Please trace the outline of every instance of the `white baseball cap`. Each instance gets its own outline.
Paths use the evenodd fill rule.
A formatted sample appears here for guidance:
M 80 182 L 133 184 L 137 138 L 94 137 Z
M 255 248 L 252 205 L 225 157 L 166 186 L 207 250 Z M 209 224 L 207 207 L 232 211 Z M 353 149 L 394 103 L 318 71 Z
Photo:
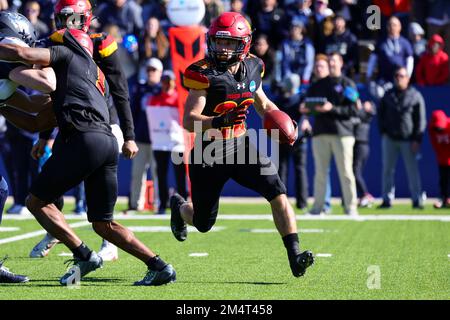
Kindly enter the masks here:
M 155 58 L 151 58 L 147 60 L 146 66 L 147 68 L 151 67 L 154 68 L 159 71 L 163 71 L 163 65 L 161 61 L 159 59 Z

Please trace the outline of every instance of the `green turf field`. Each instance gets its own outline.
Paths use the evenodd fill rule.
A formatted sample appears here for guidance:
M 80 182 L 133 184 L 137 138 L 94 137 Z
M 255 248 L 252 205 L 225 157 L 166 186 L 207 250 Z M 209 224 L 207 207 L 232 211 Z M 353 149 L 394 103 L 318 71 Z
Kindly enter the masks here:
M 58 279 L 67 270 L 63 262 L 71 257 L 58 255 L 70 251 L 63 245 L 57 245 L 47 258 L 34 260 L 28 258 L 28 253 L 41 236 L 0 244 L 0 256 L 7 254 L 11 257 L 6 264 L 12 271 L 28 275 L 32 281 L 21 285 L 0 285 L 0 299 L 274 299 L 450 299 L 450 210 L 434 210 L 429 206 L 423 211 L 411 210 L 409 205 L 397 205 L 395 209 L 384 211 L 369 209 L 361 210 L 361 217 L 403 215 L 425 217 L 440 215 L 444 219 L 435 216 L 434 221 L 394 220 L 383 219 L 362 221 L 315 219 L 298 221 L 302 249 L 311 249 L 317 256 L 315 265 L 309 269 L 304 278 L 295 278 L 291 275 L 282 241 L 275 231 L 272 221 L 262 216 L 257 220 L 236 220 L 240 217 L 217 221 L 216 231 L 205 234 L 191 232 L 186 242 L 178 243 L 167 229 L 157 232 L 134 232 L 137 236 L 175 267 L 178 277 L 177 283 L 159 287 L 133 287 L 131 283 L 142 278 L 145 271 L 145 265 L 120 250 L 117 262 L 106 262 L 103 268 L 87 276 L 77 290 L 59 286 Z M 33 220 L 4 220 L 0 228 L 19 228 L 18 230 L 0 229 L 0 240 L 40 230 L 39 225 Z M 222 215 L 269 215 L 269 206 L 260 204 L 221 204 Z M 124 225 L 133 227 L 169 227 L 169 221 L 162 219 L 130 219 L 121 221 Z M 87 224 L 74 229 L 93 250 L 98 250 L 101 241 Z M 342 218 L 341 209 L 336 207 L 333 217 Z M 207 256 L 191 257 L 191 253 L 207 253 Z M 69 220 L 70 224 L 86 220 Z

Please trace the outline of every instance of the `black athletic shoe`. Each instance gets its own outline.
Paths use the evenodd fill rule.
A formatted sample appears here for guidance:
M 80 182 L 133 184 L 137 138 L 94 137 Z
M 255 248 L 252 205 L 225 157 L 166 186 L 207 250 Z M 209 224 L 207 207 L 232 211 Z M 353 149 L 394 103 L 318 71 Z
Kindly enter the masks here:
M 0 283 L 25 283 L 29 281 L 29 278 L 25 276 L 15 274 L 9 271 L 9 269 L 4 266 L 4 262 L 7 258 L 5 257 L 4 259 L 0 261 Z
M 299 277 L 303 276 L 306 271 L 307 268 L 311 266 L 314 262 L 314 257 L 312 252 L 308 250 L 307 250 L 292 258 L 289 258 L 290 265 L 292 273 L 295 277 Z
M 185 221 L 181 218 L 180 208 L 182 204 L 186 202 L 182 196 L 176 193 L 170 198 L 171 218 L 171 230 L 176 239 L 181 242 L 187 240 L 187 227 Z
M 377 205 L 377 209 L 389 209 L 393 206 L 392 205 L 390 201 L 383 201 L 378 207 Z
M 176 272 L 170 264 L 168 264 L 160 271 L 156 271 L 148 269 L 143 279 L 134 283 L 135 286 L 158 286 L 171 283 L 176 281 Z

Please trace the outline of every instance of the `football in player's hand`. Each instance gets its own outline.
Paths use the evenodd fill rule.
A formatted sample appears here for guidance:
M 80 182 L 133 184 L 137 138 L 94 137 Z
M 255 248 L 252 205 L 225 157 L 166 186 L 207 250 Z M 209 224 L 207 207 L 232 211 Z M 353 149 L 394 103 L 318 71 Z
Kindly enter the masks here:
M 268 135 L 272 136 L 271 130 L 278 129 L 278 142 L 282 144 L 288 144 L 293 145 L 297 138 L 298 134 L 297 126 L 295 122 L 288 115 L 282 111 L 278 110 L 270 110 L 264 114 L 263 125 L 264 129 L 268 130 Z

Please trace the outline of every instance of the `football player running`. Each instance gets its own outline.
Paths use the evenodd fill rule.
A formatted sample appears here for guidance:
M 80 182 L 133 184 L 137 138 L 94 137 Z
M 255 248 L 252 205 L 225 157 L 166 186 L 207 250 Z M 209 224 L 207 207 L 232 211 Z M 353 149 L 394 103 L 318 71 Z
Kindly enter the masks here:
M 286 248 L 292 274 L 296 277 L 303 276 L 307 268 L 313 264 L 314 258 L 311 251 L 300 252 L 295 213 L 286 195 L 286 189 L 275 169 L 269 174 L 261 174 L 264 170 L 273 165 L 269 160 L 258 153 L 246 135 L 245 121 L 248 107 L 253 104 L 261 117 L 268 111 L 278 109 L 276 105 L 268 99 L 261 86 L 261 78 L 264 72 L 264 64 L 260 59 L 249 53 L 251 42 L 251 27 L 247 20 L 240 13 L 226 12 L 213 21 L 207 34 L 208 57 L 189 66 L 184 74 L 184 85 L 190 89 L 184 112 L 184 128 L 197 134 L 195 144 L 202 143 L 202 147 L 192 149 L 189 169 L 191 182 L 192 202 L 188 202 L 176 193 L 171 198 L 171 225 L 172 233 L 179 242 L 187 239 L 187 224 L 195 226 L 200 232 L 208 232 L 213 226 L 217 217 L 220 194 L 225 183 L 231 178 L 240 184 L 257 192 L 270 203 L 275 224 Z M 198 152 L 204 153 L 206 148 L 211 149 L 211 144 L 216 144 L 214 149 L 223 151 L 223 161 L 207 162 Z M 245 150 L 245 163 L 236 163 L 239 156 L 239 150 Z M 224 164 L 224 158 L 234 158 L 234 164 Z M 199 141 L 208 133 L 216 139 Z M 249 159 L 250 154 L 258 154 L 256 163 Z M 202 159 L 201 163 L 194 162 L 198 157 Z

